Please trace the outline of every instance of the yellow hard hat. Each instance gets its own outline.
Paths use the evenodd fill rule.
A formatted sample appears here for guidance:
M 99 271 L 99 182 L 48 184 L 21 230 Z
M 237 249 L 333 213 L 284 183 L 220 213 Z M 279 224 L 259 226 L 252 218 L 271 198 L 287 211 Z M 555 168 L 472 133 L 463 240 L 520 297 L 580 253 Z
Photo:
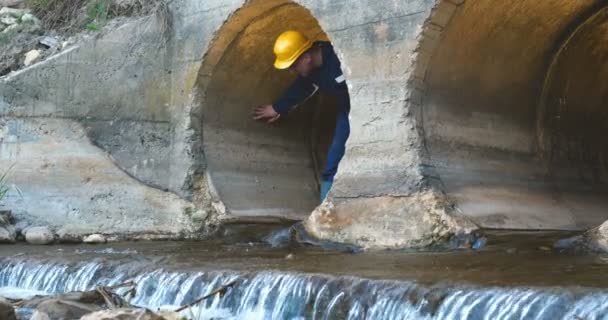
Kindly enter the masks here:
M 297 31 L 290 30 L 284 32 L 276 38 L 274 49 L 274 54 L 276 55 L 276 59 L 274 65 L 277 69 L 285 69 L 290 67 L 297 59 L 304 52 L 312 47 L 312 42 L 304 35 Z

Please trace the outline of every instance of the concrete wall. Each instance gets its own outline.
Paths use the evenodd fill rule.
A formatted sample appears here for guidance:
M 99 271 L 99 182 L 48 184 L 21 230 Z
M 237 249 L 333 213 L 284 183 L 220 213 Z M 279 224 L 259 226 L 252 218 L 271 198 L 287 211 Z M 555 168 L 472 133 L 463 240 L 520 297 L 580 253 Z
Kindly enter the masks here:
M 13 210 L 18 218 L 32 224 L 50 225 L 58 230 L 80 233 L 102 232 L 135 237 L 142 234 L 173 237 L 196 230 L 191 216 L 198 211 L 189 200 L 191 191 L 183 188 L 186 171 L 180 162 L 183 157 L 175 147 L 180 128 L 175 125 L 175 114 L 183 113 L 171 104 L 171 76 L 173 59 L 165 28 L 164 18 L 152 16 L 130 22 L 117 28 L 109 25 L 110 31 L 85 40 L 54 57 L 1 79 L 0 86 L 0 114 L 2 118 L 0 134 L 0 166 L 3 172 L 11 167 L 9 179 L 21 192 L 12 191 L 2 205 Z
M 21 209 L 22 215 L 59 226 L 70 216 L 67 208 L 76 208 L 88 224 L 111 233 L 116 226 L 136 222 L 138 232 L 192 233 L 207 222 L 274 217 L 303 219 L 314 210 L 305 224 L 314 236 L 371 247 L 426 246 L 475 229 L 476 225 L 512 228 L 584 228 L 605 218 L 603 179 L 586 194 L 554 189 L 557 175 L 548 175 L 538 139 L 546 130 L 537 126 L 542 91 L 555 97 L 566 76 L 553 71 L 554 86 L 544 90 L 550 62 L 575 28 L 601 9 L 600 1 L 501 2 L 400 0 L 396 1 L 174 0 L 166 13 L 128 23 L 58 56 L 2 79 L 0 109 L 4 121 L 0 159 L 3 169 L 15 161 L 14 176 L 26 196 L 12 195 L 4 205 Z M 330 198 L 315 210 L 318 172 L 331 131 L 331 102 L 321 96 L 272 127 L 250 121 L 249 109 L 277 97 L 292 77 L 273 69 L 270 49 L 277 34 L 288 28 L 299 28 L 313 37 L 330 39 L 342 62 L 351 98 L 351 135 Z M 39 208 L 55 201 L 66 208 L 54 210 L 54 219 L 45 219 L 43 210 L 26 207 L 24 202 L 35 202 Z M 110 188 L 122 201 L 94 202 L 99 186 Z M 577 57 L 598 46 L 602 31 L 589 31 L 583 41 L 589 49 L 580 51 Z M 51 159 L 66 170 L 41 171 L 29 164 L 39 162 L 41 169 Z M 595 163 L 600 165 L 605 145 L 592 139 Z M 599 84 L 585 106 L 598 104 L 606 87 Z M 568 76 L 576 58 L 564 58 L 555 63 Z M 579 78 L 590 72 L 602 61 L 602 48 Z M 63 156 L 77 154 L 86 169 L 76 167 Z M 599 121 L 585 136 L 590 137 L 605 125 Z M 600 107 L 590 107 L 589 116 L 601 114 Z M 599 30 L 604 24 L 601 16 L 591 29 Z M 94 179 L 81 178 L 82 172 L 94 172 Z M 100 218 L 123 222 L 111 225 L 101 222 Z M 79 193 L 61 183 L 69 180 Z M 575 187 L 586 181 L 575 177 Z M 591 197 L 592 206 L 580 205 Z M 605 74 L 595 70 L 596 80 Z M 575 120 L 573 129 L 585 121 Z M 556 110 L 548 101 L 546 110 Z M 135 214 L 136 208 L 150 208 Z

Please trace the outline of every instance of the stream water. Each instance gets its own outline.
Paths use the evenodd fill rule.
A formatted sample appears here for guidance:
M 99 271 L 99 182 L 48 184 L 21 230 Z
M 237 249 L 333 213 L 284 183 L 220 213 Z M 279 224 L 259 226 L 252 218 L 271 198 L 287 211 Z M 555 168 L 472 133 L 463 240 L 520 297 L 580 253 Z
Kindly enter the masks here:
M 382 252 L 351 254 L 330 251 L 312 247 L 272 248 L 256 241 L 153 242 L 115 243 L 97 246 L 89 245 L 33 246 L 19 245 L 2 247 L 0 262 L 0 295 L 16 297 L 31 294 L 47 294 L 90 289 L 101 284 L 116 284 L 133 279 L 137 284 L 137 294 L 132 302 L 152 309 L 163 308 L 174 309 L 228 283 L 236 282 L 224 296 L 217 295 L 185 313 L 197 319 L 568 319 L 576 320 L 608 319 L 608 255 L 576 255 L 550 250 L 551 244 L 557 239 L 567 235 L 560 233 L 495 233 L 489 237 L 488 245 L 480 251 L 464 250 L 445 252 Z

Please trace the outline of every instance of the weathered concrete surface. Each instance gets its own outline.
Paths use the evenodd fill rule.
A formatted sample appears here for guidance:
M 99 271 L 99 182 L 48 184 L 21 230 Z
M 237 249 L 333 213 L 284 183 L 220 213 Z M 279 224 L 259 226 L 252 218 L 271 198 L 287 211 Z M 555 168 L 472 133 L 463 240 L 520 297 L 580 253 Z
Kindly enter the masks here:
M 330 38 L 343 61 L 351 92 L 353 133 L 336 182 L 334 197 L 414 197 L 425 189 L 419 160 L 420 142 L 414 119 L 409 115 L 407 83 L 411 76 L 416 38 L 433 5 L 426 1 L 377 2 L 365 1 L 353 6 L 349 2 L 285 1 L 218 1 L 204 2 L 183 0 L 172 2 L 170 16 L 157 16 L 135 21 L 7 78 L 2 81 L 2 113 L 13 127 L 7 146 L 20 152 L 3 153 L 4 167 L 16 161 L 14 184 L 23 185 L 24 199 L 12 194 L 6 206 L 16 207 L 19 218 L 60 227 L 74 217 L 81 217 L 87 224 L 57 231 L 69 238 L 79 238 L 78 231 L 128 233 L 152 232 L 172 234 L 196 229 L 188 212 L 200 212 L 199 217 L 231 219 L 246 216 L 275 216 L 302 219 L 316 207 L 317 178 L 332 131 L 332 113 L 326 99 L 318 98 L 273 128 L 257 124 L 249 120 L 249 109 L 258 104 L 271 102 L 282 90 L 292 76 L 272 69 L 270 48 L 276 35 L 288 28 L 298 28 L 317 39 Z M 32 180 L 35 168 L 49 168 L 49 161 L 55 167 Z M 71 158 L 73 153 L 82 155 L 76 168 Z M 62 126 L 69 128 L 67 135 L 56 136 Z M 35 127 L 43 123 L 56 130 L 46 130 Z M 55 149 L 46 151 L 51 142 Z
M 0 169 L 16 163 L 11 178 L 24 192 L 23 199 L 13 193 L 4 205 L 15 209 L 17 217 L 58 227 L 77 219 L 87 223 L 57 232 L 76 239 L 79 233 L 107 233 L 182 235 L 198 231 L 204 222 L 275 217 L 302 219 L 316 207 L 317 178 L 331 133 L 331 101 L 319 97 L 271 127 L 251 121 L 249 112 L 255 105 L 272 102 L 293 76 L 273 69 L 270 49 L 275 36 L 288 27 L 300 29 L 317 39 L 330 39 L 341 59 L 351 98 L 351 135 L 329 201 L 306 221 L 307 229 L 317 236 L 374 247 L 420 246 L 474 229 L 468 218 L 485 227 L 583 229 L 606 219 L 605 178 L 588 183 L 588 174 L 605 169 L 603 140 L 594 138 L 606 125 L 598 120 L 582 136 L 591 151 L 593 166 L 567 152 L 550 161 L 545 136 L 565 147 L 581 140 L 575 133 L 591 118 L 603 119 L 600 101 L 605 101 L 605 52 L 602 40 L 604 15 L 587 30 L 578 27 L 602 9 L 602 1 L 521 1 L 517 2 L 400 0 L 396 1 L 174 0 L 166 13 L 134 21 L 0 81 L 0 114 L 3 118 Z M 575 78 L 593 74 L 586 86 L 568 90 L 577 60 L 589 61 Z M 574 34 L 581 34 L 579 53 L 560 54 L 558 49 Z M 559 100 L 567 92 L 583 112 L 561 113 Z M 559 134 L 548 134 L 556 126 L 539 120 L 547 115 L 552 119 L 569 116 Z M 549 98 L 542 108 L 538 105 L 544 91 Z M 569 148 L 577 155 L 588 154 Z
M 604 174 L 606 163 L 599 160 L 605 149 L 605 141 L 598 139 L 607 126 L 600 106 L 607 96 L 606 74 L 605 27 L 606 15 L 601 13 L 604 1 L 533 1 L 501 2 L 483 1 L 465 1 L 458 5 L 443 1 L 424 33 L 414 83 L 421 91 L 419 122 L 424 133 L 426 153 L 424 161 L 434 182 L 448 194 L 462 212 L 482 227 L 528 229 L 568 229 L 579 230 L 595 226 L 608 218 L 608 191 Z M 542 103 L 543 95 L 549 95 L 546 103 Z M 588 21 L 596 14 L 595 22 Z
M 446 242 L 453 236 L 465 236 L 478 228 L 465 218 L 459 217 L 448 211 L 449 205 L 446 201 L 444 196 L 429 192 L 422 192 L 410 197 L 381 197 L 353 199 L 336 205 L 326 202 L 315 210 L 305 224 L 306 230 L 314 236 L 321 239 L 331 239 L 338 242 L 355 244 L 367 249 L 382 248 L 421 248 Z
M 4 200 L 3 205 L 12 209 L 14 217 L 18 220 L 24 220 L 33 225 L 46 225 L 66 233 L 68 229 L 79 230 L 88 227 L 87 233 L 101 233 L 123 235 L 127 237 L 150 236 L 159 235 L 174 236 L 190 230 L 191 224 L 190 216 L 195 213 L 194 205 L 172 193 L 149 187 L 135 180 L 116 165 L 106 152 L 91 144 L 82 124 L 76 121 L 63 119 L 4 118 L 2 134 L 2 156 L 0 162 L 5 169 L 12 163 L 17 164 L 10 170 L 10 181 L 19 187 L 21 193 L 13 192 Z

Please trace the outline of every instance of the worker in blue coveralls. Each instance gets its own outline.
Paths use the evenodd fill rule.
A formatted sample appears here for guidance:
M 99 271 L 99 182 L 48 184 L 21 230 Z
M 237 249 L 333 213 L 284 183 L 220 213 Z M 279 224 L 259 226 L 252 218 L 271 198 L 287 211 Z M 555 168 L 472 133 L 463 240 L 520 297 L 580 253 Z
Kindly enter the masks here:
M 293 107 L 303 102 L 319 90 L 325 94 L 335 96 L 337 103 L 337 116 L 334 136 L 328 151 L 326 162 L 321 179 L 320 199 L 322 203 L 332 186 L 340 161 L 345 153 L 345 145 L 350 132 L 349 120 L 350 102 L 345 78 L 340 67 L 340 62 L 332 47 L 331 43 L 324 41 L 313 42 L 298 31 L 285 31 L 275 40 L 274 51 L 276 58 L 274 65 L 277 69 L 289 69 L 294 71 L 299 75 L 291 86 L 285 91 L 281 97 L 272 104 L 264 105 L 256 107 L 253 112 L 254 119 L 271 123 L 288 114 Z

